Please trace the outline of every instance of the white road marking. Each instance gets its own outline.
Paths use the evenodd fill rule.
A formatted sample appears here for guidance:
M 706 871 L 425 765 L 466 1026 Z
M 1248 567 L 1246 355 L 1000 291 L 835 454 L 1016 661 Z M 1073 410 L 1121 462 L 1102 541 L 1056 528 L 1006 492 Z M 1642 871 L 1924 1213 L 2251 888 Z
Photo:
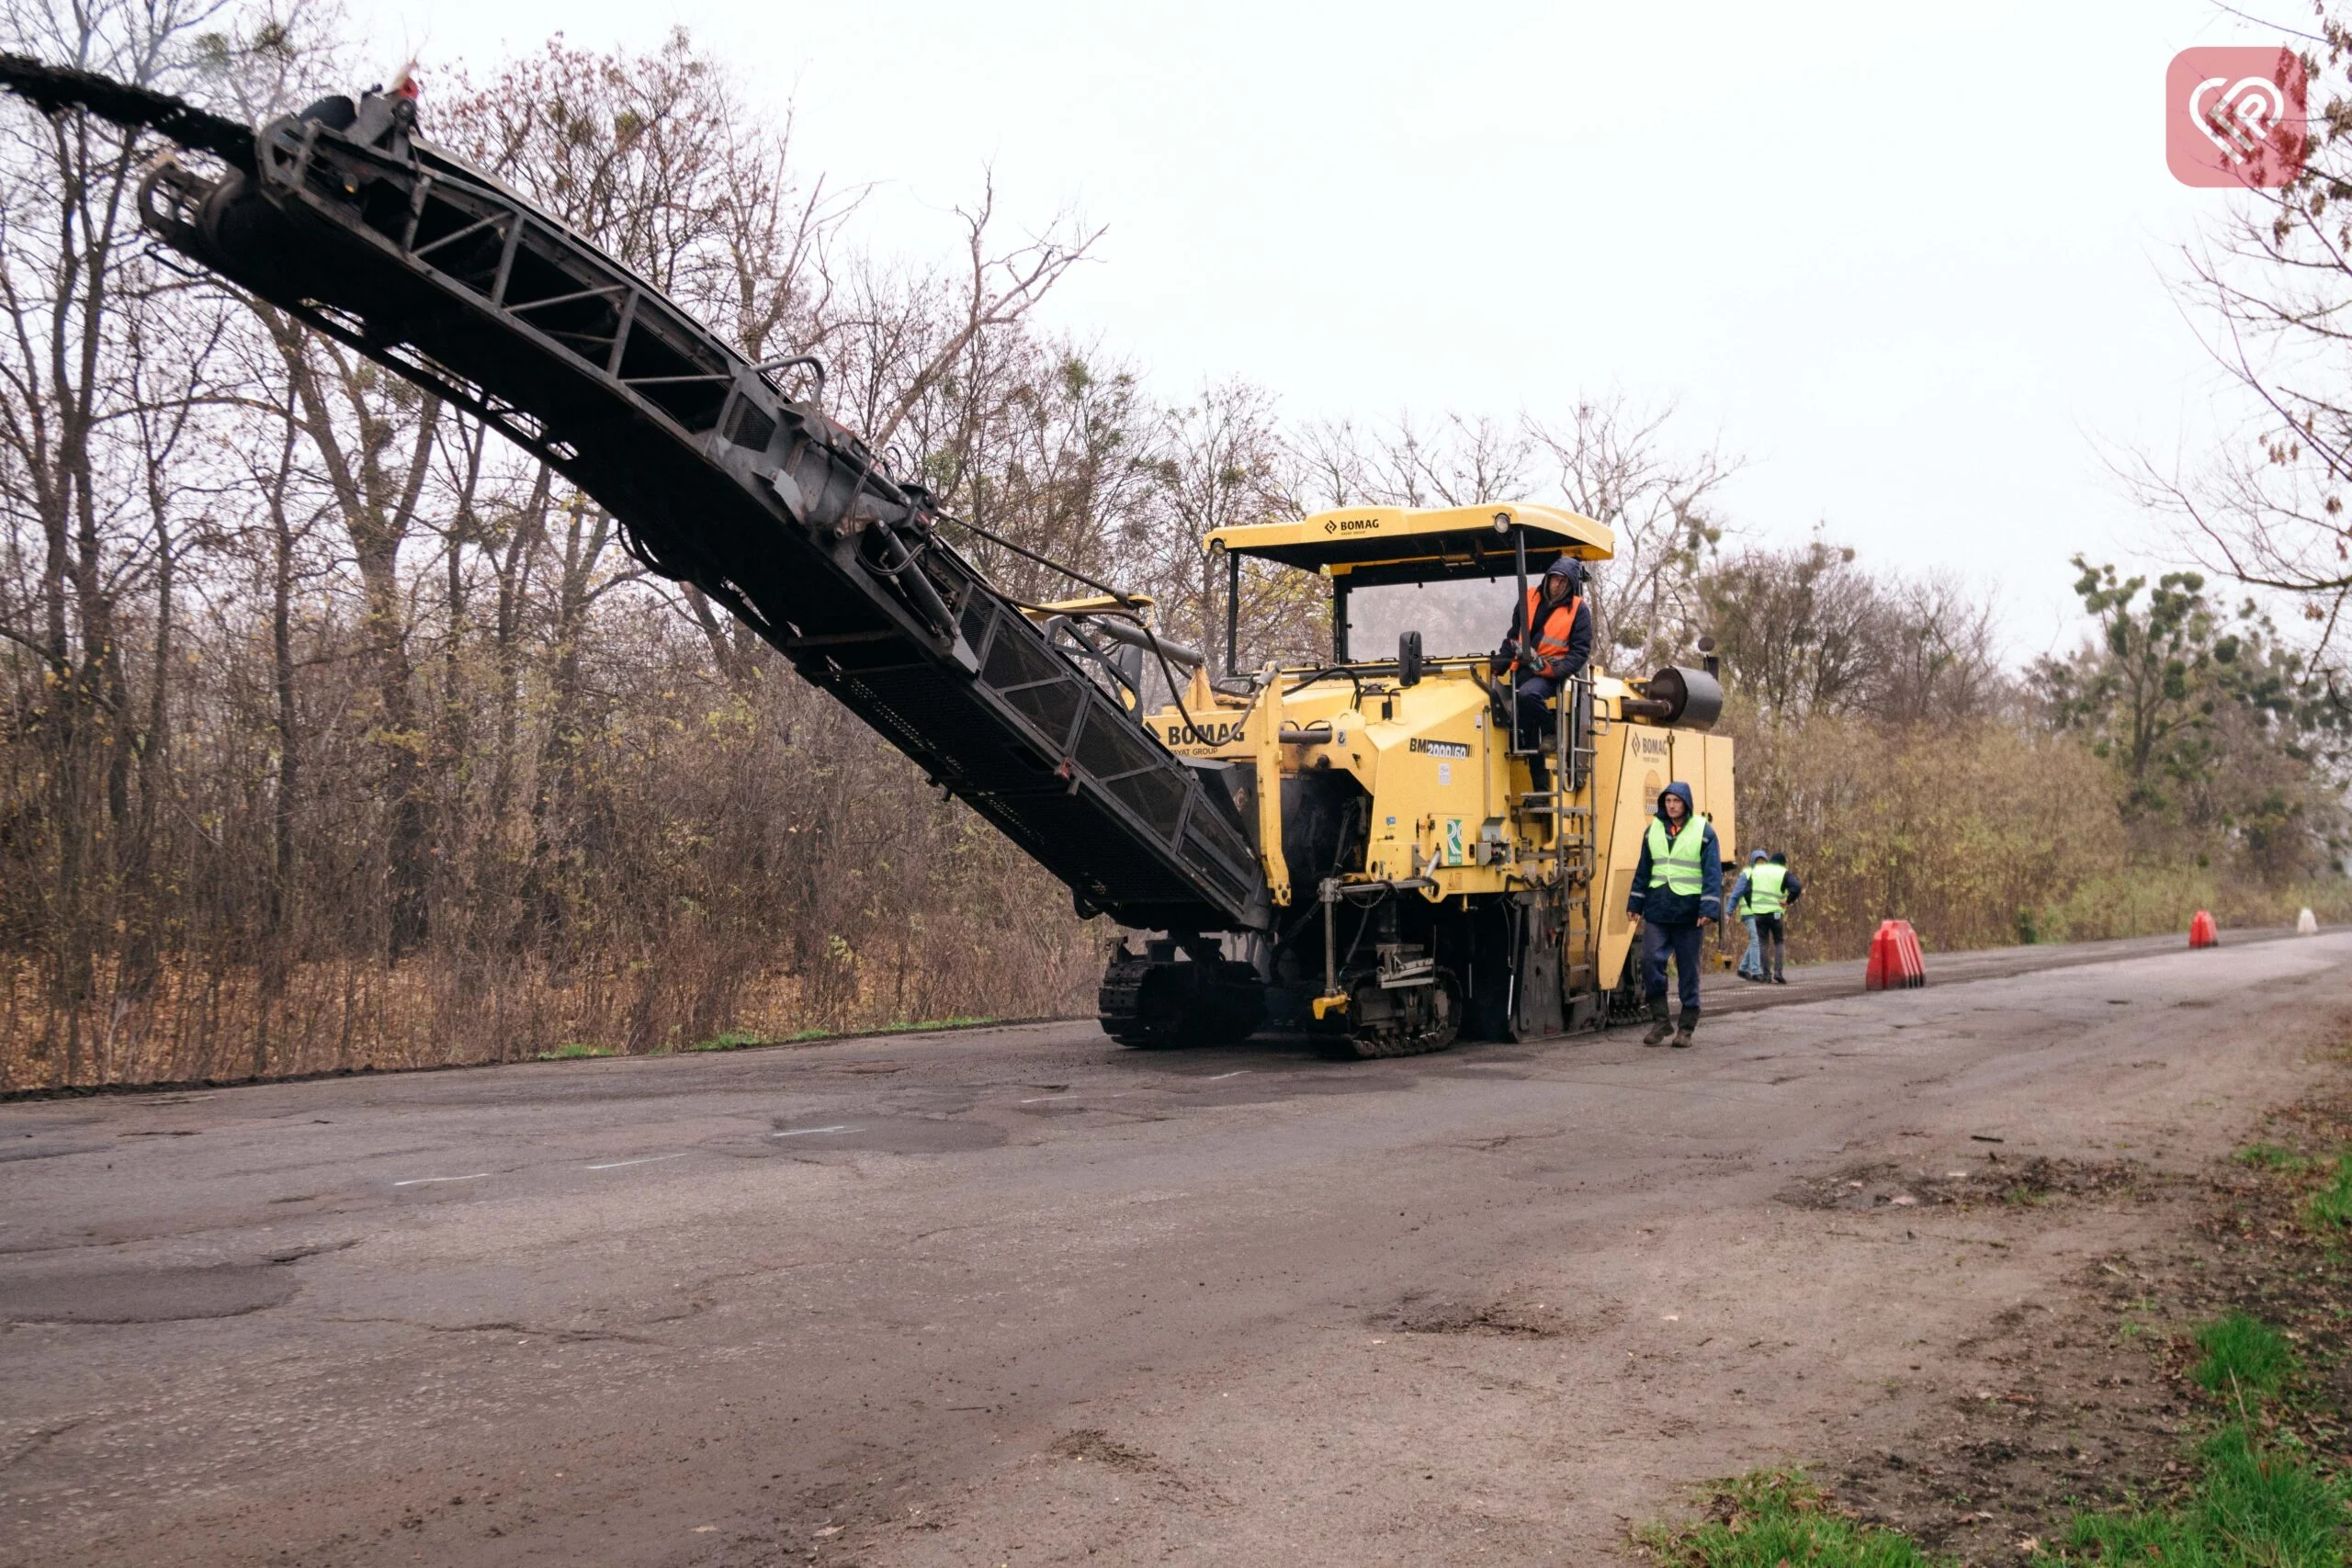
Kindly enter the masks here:
M 1203 1081 L 1217 1081 L 1238 1076 L 1243 1076 L 1249 1071 L 1246 1069 L 1239 1069 L 1222 1074 L 1210 1077 Z
M 785 1137 L 858 1131 L 860 1129 L 843 1123 L 823 1127 L 781 1131 L 770 1134 L 772 1137 Z
M 1023 1105 L 1045 1102 L 1051 1100 L 1068 1099 L 1068 1095 L 1051 1095 L 1023 1100 L 1016 1103 Z
M 468 1175 L 401 1179 L 391 1183 L 395 1188 L 412 1185 L 462 1181 L 483 1179 L 491 1173 L 481 1172 Z
M 591 1170 L 606 1170 L 684 1157 L 684 1152 L 607 1163 L 588 1165 L 584 1168 Z

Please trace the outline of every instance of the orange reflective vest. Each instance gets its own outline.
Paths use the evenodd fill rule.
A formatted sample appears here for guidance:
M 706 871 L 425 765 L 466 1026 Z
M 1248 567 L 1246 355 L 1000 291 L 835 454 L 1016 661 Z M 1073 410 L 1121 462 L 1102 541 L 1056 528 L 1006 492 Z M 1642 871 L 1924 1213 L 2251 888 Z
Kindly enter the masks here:
M 1543 589 L 1540 583 L 1528 590 L 1522 630 L 1534 643 L 1532 663 L 1539 668 L 1548 666 L 1553 660 L 1566 657 L 1569 650 L 1571 635 L 1583 607 L 1582 596 L 1573 596 L 1552 609 L 1547 616 L 1542 614 Z M 1526 658 L 1524 646 L 1520 658 L 1513 660 L 1515 671 Z M 1539 615 L 1544 616 L 1537 631 Z

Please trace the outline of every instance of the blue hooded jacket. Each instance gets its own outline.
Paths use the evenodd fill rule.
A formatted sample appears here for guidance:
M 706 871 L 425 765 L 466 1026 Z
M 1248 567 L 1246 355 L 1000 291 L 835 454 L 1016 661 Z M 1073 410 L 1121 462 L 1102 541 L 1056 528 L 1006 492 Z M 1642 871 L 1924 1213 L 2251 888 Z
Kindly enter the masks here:
M 1697 896 L 1679 895 L 1663 886 L 1651 887 L 1652 862 L 1647 840 L 1647 824 L 1644 828 L 1643 843 L 1629 897 L 1628 911 L 1655 925 L 1685 925 L 1719 919 L 1723 906 L 1723 877 L 1719 841 L 1712 824 L 1697 816 L 1689 785 L 1677 780 L 1661 791 L 1656 810 L 1658 819 L 1664 820 L 1663 801 L 1668 793 L 1679 797 L 1686 810 L 1682 831 L 1702 831 L 1702 890 Z

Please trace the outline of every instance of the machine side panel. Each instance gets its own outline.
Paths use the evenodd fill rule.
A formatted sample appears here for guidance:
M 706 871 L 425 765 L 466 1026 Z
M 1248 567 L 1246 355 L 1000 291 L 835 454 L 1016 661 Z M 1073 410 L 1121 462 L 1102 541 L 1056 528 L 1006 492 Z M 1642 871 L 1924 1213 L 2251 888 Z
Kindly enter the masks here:
M 1703 737 L 1705 761 L 1703 787 L 1706 808 L 1717 831 L 1724 869 L 1724 884 L 1726 891 L 1736 878 L 1742 852 L 1738 830 L 1735 781 L 1735 746 L 1731 737 L 1710 734 Z
M 1657 795 L 1672 778 L 1672 732 L 1621 722 L 1603 739 L 1603 758 L 1614 752 L 1614 778 L 1605 766 L 1596 772 L 1611 819 L 1601 830 L 1604 847 L 1599 985 L 1603 991 L 1614 988 L 1621 978 L 1634 927 L 1625 911 L 1641 846 Z

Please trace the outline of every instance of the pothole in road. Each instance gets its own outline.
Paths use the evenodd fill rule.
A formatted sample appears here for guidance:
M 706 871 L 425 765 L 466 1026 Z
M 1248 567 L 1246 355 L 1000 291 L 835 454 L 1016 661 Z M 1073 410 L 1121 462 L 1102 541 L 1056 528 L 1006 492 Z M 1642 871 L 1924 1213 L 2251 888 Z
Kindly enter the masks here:
M 1484 1335 L 1536 1338 L 1558 1338 L 1574 1331 L 1576 1325 L 1565 1312 L 1549 1303 L 1506 1298 L 1484 1301 L 1450 1297 L 1408 1295 L 1392 1309 L 1374 1314 L 1368 1321 L 1370 1326 L 1399 1333 L 1442 1335 Z
M 2003 1204 L 2040 1205 L 2079 1197 L 2139 1197 L 2149 1174 L 2133 1161 L 2084 1161 L 2041 1157 L 2005 1161 L 1995 1156 L 1971 1169 L 1928 1170 L 1885 1163 L 1849 1167 L 1818 1178 L 1802 1179 L 1779 1194 L 1780 1201 L 1796 1207 L 1832 1210 L 1867 1210 Z
M 292 1298 L 300 1285 L 296 1274 L 273 1264 L 238 1264 L 204 1267 L 111 1270 L 40 1278 L 0 1280 L 0 1321 L 102 1324 L 141 1324 L 235 1316 L 280 1305 Z
M 1152 1467 L 1156 1462 L 1156 1457 L 1148 1451 L 1115 1440 L 1105 1431 L 1094 1427 L 1071 1431 L 1056 1439 L 1046 1451 L 1056 1457 L 1075 1461 L 1098 1462 L 1126 1470 L 1141 1470 Z

